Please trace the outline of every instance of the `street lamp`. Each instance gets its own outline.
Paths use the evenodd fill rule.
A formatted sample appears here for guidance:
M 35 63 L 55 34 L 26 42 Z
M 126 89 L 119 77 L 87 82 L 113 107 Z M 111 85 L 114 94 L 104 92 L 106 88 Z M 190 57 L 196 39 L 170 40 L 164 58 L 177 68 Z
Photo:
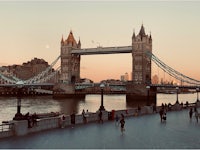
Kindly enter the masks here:
M 199 97 L 198 92 L 199 92 L 199 88 L 196 88 L 197 96 L 197 103 L 199 101 Z
M 17 87 L 17 113 L 16 113 L 14 118 L 12 119 L 15 120 L 21 120 L 23 115 L 21 113 L 21 92 L 23 91 L 21 91 L 24 85 L 25 84 L 21 81 L 19 81 L 16 83 Z
M 179 87 L 176 87 L 177 95 L 176 105 L 177 104 L 179 104 L 178 97 L 178 93 Z
M 148 96 L 147 94 L 147 106 L 151 105 L 149 103 L 149 92 L 150 86 L 146 86 Z
M 105 109 L 103 105 L 103 94 L 105 85 L 102 83 L 100 84 L 101 94 L 101 105 L 99 109 L 99 110 L 104 111 Z

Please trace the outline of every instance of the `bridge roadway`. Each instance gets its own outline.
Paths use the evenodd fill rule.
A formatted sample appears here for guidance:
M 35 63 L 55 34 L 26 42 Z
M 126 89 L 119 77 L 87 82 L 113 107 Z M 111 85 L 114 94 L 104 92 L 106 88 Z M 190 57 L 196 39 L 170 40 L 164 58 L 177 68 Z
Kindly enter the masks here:
M 125 118 L 125 131 L 124 135 L 121 134 L 119 126 L 116 126 L 114 121 L 108 121 L 101 124 L 97 123 L 97 122 L 84 125 L 75 125 L 73 128 L 71 127 L 56 129 L 30 134 L 24 136 L 7 138 L 0 140 L 0 148 L 10 149 L 13 148 L 20 148 L 18 149 L 27 148 L 37 148 L 41 149 L 45 148 L 58 149 L 66 148 L 89 149 L 89 148 L 96 149 L 100 149 L 117 148 L 124 149 L 128 148 L 135 149 L 144 149 L 148 148 L 155 149 L 165 149 L 163 148 L 172 149 L 200 149 L 200 140 L 199 136 L 200 122 L 198 124 L 194 117 L 190 122 L 189 117 L 189 109 L 185 109 L 181 111 L 175 111 L 167 113 L 167 121 L 162 123 L 160 121 L 159 114 L 153 114 L 135 117 L 131 117 Z M 200 108 L 198 108 L 199 113 L 200 112 Z

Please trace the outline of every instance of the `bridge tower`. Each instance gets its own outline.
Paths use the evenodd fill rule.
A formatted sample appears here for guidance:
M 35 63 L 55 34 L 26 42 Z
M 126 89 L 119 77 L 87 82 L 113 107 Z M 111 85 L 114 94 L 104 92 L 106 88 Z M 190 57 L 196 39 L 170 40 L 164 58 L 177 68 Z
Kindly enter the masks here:
M 147 58 L 146 51 L 148 51 L 152 52 L 152 39 L 151 34 L 147 35 L 145 32 L 144 26 L 142 25 L 140 30 L 138 34 L 136 36 L 134 31 L 133 33 L 132 38 L 132 81 L 131 83 L 127 83 L 126 88 L 127 89 L 126 100 L 134 103 L 134 102 L 138 104 L 139 106 L 139 102 L 144 103 L 148 103 L 148 105 L 152 103 L 156 103 L 156 89 L 151 87 L 150 89 L 147 89 L 147 85 L 151 84 L 151 59 Z
M 149 35 L 148 36 L 145 32 L 144 26 L 142 24 L 140 31 L 136 37 L 135 32 L 133 32 L 132 41 L 132 75 L 132 79 L 135 84 L 150 84 L 151 82 L 151 59 L 150 59 L 146 56 L 145 52 L 148 51 L 152 52 L 152 41 L 151 34 Z
M 75 93 L 75 89 L 74 86 L 75 82 L 80 80 L 80 58 L 81 58 L 79 54 L 71 54 L 71 52 L 72 50 L 81 49 L 81 43 L 79 38 L 78 44 L 76 41 L 73 35 L 73 34 L 71 30 L 70 32 L 67 39 L 64 40 L 62 36 L 61 43 L 61 49 L 60 53 L 61 59 L 61 72 L 58 83 L 57 84 L 54 89 L 54 91 L 62 91 L 67 94 L 73 94 Z

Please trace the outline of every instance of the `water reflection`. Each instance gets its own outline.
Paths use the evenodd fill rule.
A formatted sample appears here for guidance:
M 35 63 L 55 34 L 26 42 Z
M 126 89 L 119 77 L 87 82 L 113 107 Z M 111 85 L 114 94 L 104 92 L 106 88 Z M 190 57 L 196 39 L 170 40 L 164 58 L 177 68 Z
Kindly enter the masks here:
M 22 106 L 21 111 L 24 114 L 28 112 L 33 113 L 35 112 L 38 113 L 61 112 L 69 115 L 70 114 L 74 111 L 79 114 L 81 113 L 83 109 L 87 110 L 87 108 L 89 112 L 95 112 L 99 109 L 101 101 L 101 96 L 99 95 L 86 95 L 85 99 L 54 99 L 50 96 L 28 97 L 23 97 L 21 102 Z M 146 104 L 146 102 L 138 102 L 126 101 L 126 96 L 124 95 L 104 95 L 104 106 L 107 111 L 115 110 L 119 110 L 131 108 L 136 107 L 139 105 L 142 106 Z M 8 120 L 12 120 L 14 116 L 17 111 L 17 98 L 15 97 L 0 97 L 0 123 L 3 121 Z M 169 103 L 174 104 L 176 100 L 176 95 L 174 94 L 158 94 L 157 97 L 157 105 L 161 105 L 163 103 Z M 191 102 L 195 102 L 197 98 L 196 99 L 196 94 L 179 94 L 179 102 L 187 103 L 185 102 L 187 101 L 191 103 Z

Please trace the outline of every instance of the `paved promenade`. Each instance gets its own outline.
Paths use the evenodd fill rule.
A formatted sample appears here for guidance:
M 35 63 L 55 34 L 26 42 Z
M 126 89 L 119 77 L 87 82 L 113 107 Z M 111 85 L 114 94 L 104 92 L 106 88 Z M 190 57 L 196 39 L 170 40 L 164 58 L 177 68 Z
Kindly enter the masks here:
M 197 124 L 195 117 L 190 122 L 189 115 L 189 110 L 184 110 L 180 111 L 167 112 L 167 121 L 162 123 L 160 121 L 159 114 L 154 114 L 136 117 L 131 117 L 125 118 L 125 132 L 123 136 L 120 130 L 120 126 L 116 126 L 114 121 L 107 121 L 102 124 L 96 123 L 90 123 L 86 125 L 75 125 L 75 127 L 69 127 L 61 129 L 55 129 L 27 135 L 23 136 L 13 137 L 2 139 L 0 139 L 0 148 L 4 148 L 8 149 L 15 148 L 33 148 L 37 149 L 48 148 L 58 149 L 67 148 L 87 149 L 91 148 L 96 149 L 102 149 L 117 148 L 124 149 L 128 148 L 137 149 L 141 148 L 146 149 L 146 148 L 157 149 L 165 148 L 172 149 L 185 149 L 194 148 L 192 149 L 200 148 L 200 122 Z M 199 113 L 200 112 L 200 108 L 198 108 Z

